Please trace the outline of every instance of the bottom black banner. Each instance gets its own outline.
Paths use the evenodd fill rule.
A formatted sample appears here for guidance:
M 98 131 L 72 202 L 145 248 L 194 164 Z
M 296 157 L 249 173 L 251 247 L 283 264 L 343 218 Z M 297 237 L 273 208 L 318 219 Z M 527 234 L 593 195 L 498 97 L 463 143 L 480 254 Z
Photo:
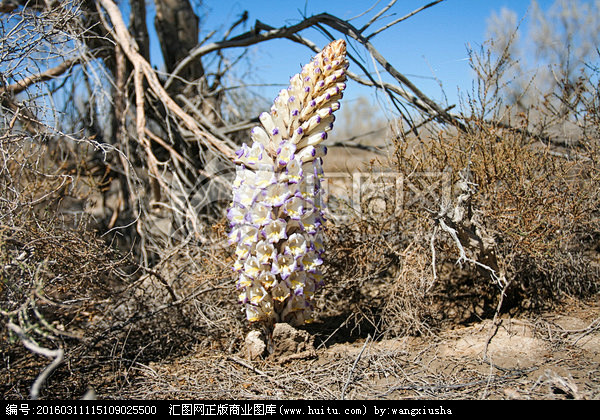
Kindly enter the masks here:
M 386 418 L 402 416 L 414 417 L 433 416 L 459 416 L 463 419 L 470 414 L 489 412 L 497 405 L 502 405 L 503 410 L 511 406 L 517 411 L 534 409 L 539 413 L 546 411 L 554 413 L 572 411 L 573 406 L 567 403 L 542 401 L 430 401 L 414 400 L 348 401 L 292 400 L 286 401 L 271 400 L 250 401 L 4 401 L 0 403 L 0 416 L 8 418 L 20 416 L 66 416 L 73 415 L 96 416 L 142 416 L 146 417 L 165 416 L 234 416 L 282 417 L 305 416 L 375 416 L 379 418 Z

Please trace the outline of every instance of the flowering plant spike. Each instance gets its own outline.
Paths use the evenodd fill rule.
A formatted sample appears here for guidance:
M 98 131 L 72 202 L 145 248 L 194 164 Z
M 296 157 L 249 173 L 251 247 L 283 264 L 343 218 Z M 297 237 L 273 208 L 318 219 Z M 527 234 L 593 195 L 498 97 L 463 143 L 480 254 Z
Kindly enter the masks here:
M 315 292 L 323 283 L 320 267 L 323 248 L 321 232 L 324 220 L 321 183 L 323 175 L 322 158 L 328 150 L 321 144 L 333 126 L 335 111 L 339 109 L 348 65 L 345 40 L 338 40 L 329 44 L 296 74 L 290 80 L 290 86 L 280 92 L 269 112 L 263 112 L 259 117 L 261 124 L 251 130 L 251 145 L 244 144 L 236 153 L 236 177 L 233 183 L 233 201 L 228 210 L 230 225 L 229 242 L 236 245 L 234 269 L 239 276 L 236 284 L 248 321 L 272 325 L 281 321 L 296 326 L 312 321 L 312 299 Z

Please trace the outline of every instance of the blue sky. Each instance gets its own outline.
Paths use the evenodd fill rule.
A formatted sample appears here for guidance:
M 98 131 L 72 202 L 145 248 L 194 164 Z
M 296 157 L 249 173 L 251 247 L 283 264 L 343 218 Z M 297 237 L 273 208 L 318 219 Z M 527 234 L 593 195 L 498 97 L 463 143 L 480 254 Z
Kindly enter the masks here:
M 372 43 L 395 68 L 408 77 L 425 93 L 440 103 L 445 99 L 438 81 L 442 83 L 449 103 L 457 103 L 457 90 L 469 89 L 472 77 L 467 58 L 467 44 L 477 48 L 485 41 L 487 19 L 494 12 L 498 12 L 504 7 L 514 10 L 519 17 L 525 16 L 530 3 L 529 0 L 446 0 L 377 35 Z M 250 14 L 245 27 L 240 27 L 235 34 L 248 30 L 257 19 L 274 27 L 294 24 L 302 19 L 302 14 L 310 15 L 326 12 L 347 20 L 360 14 L 376 3 L 376 0 L 322 0 L 276 1 L 204 0 L 200 11 L 203 23 L 201 37 L 213 29 L 223 31 L 247 9 Z M 252 48 L 249 55 L 253 68 L 254 83 L 282 84 L 255 89 L 270 99 L 274 98 L 277 93 L 312 55 L 309 49 L 286 40 L 274 40 Z M 399 0 L 386 14 L 386 18 L 371 26 L 373 30 L 430 2 L 430 0 Z M 390 1 L 381 0 L 370 13 L 351 22 L 359 28 Z M 324 36 L 313 30 L 306 30 L 302 34 L 320 45 L 325 45 L 327 41 Z M 368 95 L 374 92 L 358 86 L 349 86 L 346 96 Z M 540 7 L 546 10 L 554 0 L 537 0 Z M 371 71 L 375 68 L 369 56 L 365 56 L 365 64 Z M 217 34 L 213 40 L 219 39 Z

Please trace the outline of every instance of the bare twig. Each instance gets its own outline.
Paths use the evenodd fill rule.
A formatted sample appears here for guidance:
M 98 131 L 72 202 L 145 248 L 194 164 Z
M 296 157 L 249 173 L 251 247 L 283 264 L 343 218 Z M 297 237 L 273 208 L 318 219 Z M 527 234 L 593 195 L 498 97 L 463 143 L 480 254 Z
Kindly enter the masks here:
M 65 61 L 60 64 L 41 73 L 29 76 L 10 85 L 0 88 L 0 96 L 6 92 L 12 95 L 16 95 L 22 92 L 32 85 L 38 83 L 50 80 L 60 76 L 75 66 L 85 61 L 85 57 L 79 57 L 71 59 Z
M 506 292 L 510 284 L 511 283 L 507 281 L 503 286 L 500 295 L 499 299 L 494 316 L 492 324 L 492 329 L 487 339 L 484 347 L 483 356 L 484 360 L 489 360 L 488 353 L 488 349 L 491 342 L 497 333 L 502 323 L 502 318 L 500 318 L 500 313 L 504 299 L 506 295 Z
M 371 39 L 378 34 L 396 24 L 408 19 L 409 18 L 422 11 L 439 3 L 445 0 L 437 0 L 429 3 L 417 9 L 402 17 L 395 20 L 366 36 L 367 39 Z M 360 30 L 363 32 L 366 27 Z
M 54 360 L 38 375 L 30 390 L 30 395 L 32 399 L 38 399 L 41 389 L 41 388 L 49 375 L 63 362 L 64 350 L 60 348 L 52 350 L 42 347 L 35 343 L 20 327 L 9 321 L 7 324 L 8 328 L 18 335 L 24 346 L 29 350 L 33 352 Z
M 353 365 L 348 374 L 348 377 L 345 383 L 341 393 L 340 398 L 342 400 L 344 400 L 346 391 L 349 384 L 352 378 L 355 369 L 365 349 L 371 338 L 371 337 L 370 333 L 367 337 L 363 346 L 356 358 Z
M 359 31 L 361 33 L 363 32 L 370 26 L 379 19 L 380 15 L 381 16 L 388 10 L 393 6 L 396 1 L 397 0 L 393 0 L 389 3 L 383 8 L 365 24 Z
M 199 46 L 191 50 L 188 56 L 177 65 L 165 83 L 166 89 L 172 83 L 181 72 L 195 60 L 211 52 L 230 48 L 245 47 L 269 40 L 283 38 L 289 38 L 308 46 L 314 50 L 314 43 L 298 36 L 299 32 L 310 27 L 320 27 L 321 23 L 339 32 L 354 39 L 367 48 L 368 51 L 383 68 L 402 85 L 406 86 L 413 95 L 407 94 L 406 90 L 398 86 L 386 86 L 423 111 L 430 113 L 448 123 L 455 125 L 461 130 L 465 130 L 464 125 L 454 117 L 449 114 L 421 91 L 405 76 L 397 70 L 383 57 L 360 31 L 348 22 L 327 13 L 322 13 L 307 18 L 297 24 L 288 27 L 274 28 L 257 21 L 254 28 L 247 32 L 230 39 Z M 348 74 L 352 79 L 355 75 Z M 373 85 L 380 85 L 373 81 Z

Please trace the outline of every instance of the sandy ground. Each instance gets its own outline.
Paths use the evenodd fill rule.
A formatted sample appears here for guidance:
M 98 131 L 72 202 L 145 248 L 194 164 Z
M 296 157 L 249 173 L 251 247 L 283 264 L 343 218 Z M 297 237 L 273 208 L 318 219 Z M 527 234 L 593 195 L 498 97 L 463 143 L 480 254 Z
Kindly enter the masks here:
M 530 319 L 497 319 L 449 329 L 428 337 L 406 337 L 378 340 L 369 336 L 350 342 L 341 342 L 328 346 L 315 345 L 314 337 L 305 331 L 287 332 L 275 343 L 277 355 L 250 361 L 243 352 L 229 354 L 202 349 L 170 363 L 153 363 L 141 369 L 128 392 L 133 398 L 288 399 L 524 399 L 600 399 L 600 302 L 596 299 L 585 303 L 571 302 L 559 310 Z

